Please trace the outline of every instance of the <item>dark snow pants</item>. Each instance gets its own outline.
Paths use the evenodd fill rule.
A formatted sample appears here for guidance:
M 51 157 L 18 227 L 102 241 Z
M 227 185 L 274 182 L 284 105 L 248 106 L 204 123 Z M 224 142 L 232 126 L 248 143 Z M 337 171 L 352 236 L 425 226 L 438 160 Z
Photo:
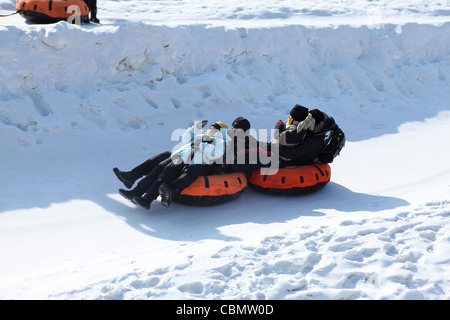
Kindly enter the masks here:
M 133 169 L 131 171 L 137 175 L 141 177 L 147 175 L 157 166 L 163 161 L 169 159 L 170 161 L 171 152 L 167 151 L 154 156 L 150 158 Z
M 137 184 L 138 188 L 144 191 L 148 189 L 157 178 L 167 165 L 172 162 L 171 157 L 170 159 L 171 153 L 169 152 L 164 152 L 149 159 L 138 166 L 131 171 L 140 177 L 146 176 Z
M 85 0 L 85 2 L 88 7 L 90 12 L 92 12 L 96 13 L 97 11 L 97 0 Z
M 154 200 L 158 197 L 159 193 L 159 188 L 163 183 L 170 184 L 170 182 L 180 176 L 186 165 L 182 162 L 178 164 L 173 163 L 169 157 L 169 162 L 167 163 L 154 181 L 145 189 L 147 194 L 149 198 Z M 150 174 L 154 174 L 155 167 Z M 147 177 L 142 180 L 147 180 L 148 175 Z

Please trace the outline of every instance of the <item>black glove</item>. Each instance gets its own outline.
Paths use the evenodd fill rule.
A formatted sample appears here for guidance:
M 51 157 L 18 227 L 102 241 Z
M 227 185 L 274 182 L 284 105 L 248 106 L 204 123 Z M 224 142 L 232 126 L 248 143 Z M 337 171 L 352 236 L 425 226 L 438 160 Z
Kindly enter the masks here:
M 208 122 L 208 120 L 202 120 L 202 121 L 197 123 L 196 126 L 199 130 L 200 129 L 204 127 L 205 127 Z
M 278 129 L 280 131 L 284 131 L 285 127 L 285 123 L 281 120 L 278 120 L 275 126 L 275 129 Z

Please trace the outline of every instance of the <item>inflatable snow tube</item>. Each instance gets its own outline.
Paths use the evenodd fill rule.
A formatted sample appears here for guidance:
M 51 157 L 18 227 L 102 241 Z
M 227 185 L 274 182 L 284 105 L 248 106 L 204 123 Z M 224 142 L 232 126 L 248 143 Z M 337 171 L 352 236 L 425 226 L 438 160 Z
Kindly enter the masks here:
M 237 172 L 239 173 L 229 173 L 205 176 L 201 176 L 188 187 L 183 190 L 178 198 L 173 200 L 176 202 L 189 205 L 204 206 L 211 206 L 230 201 L 241 195 L 241 194 L 247 186 L 247 179 L 244 173 Z
M 275 169 L 263 168 L 250 172 L 248 179 L 248 185 L 254 189 L 268 194 L 289 195 L 295 195 L 311 193 L 321 189 L 330 181 L 331 171 L 329 164 L 312 164 L 299 167 L 280 168 L 275 174 L 273 174 Z
M 19 12 L 21 16 L 33 23 L 53 23 L 64 20 L 73 23 L 84 22 L 88 21 L 89 8 L 83 0 L 17 0 L 16 4 L 16 8 Z

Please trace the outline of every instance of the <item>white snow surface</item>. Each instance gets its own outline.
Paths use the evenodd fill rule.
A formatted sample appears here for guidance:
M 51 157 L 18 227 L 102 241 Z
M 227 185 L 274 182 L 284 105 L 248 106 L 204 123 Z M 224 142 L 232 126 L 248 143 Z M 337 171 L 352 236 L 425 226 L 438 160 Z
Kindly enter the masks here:
M 100 25 L 30 24 L 18 15 L 0 18 L 0 183 L 0 299 L 406 299 L 450 299 L 450 2 L 413 0 L 271 1 L 242 0 L 120 1 L 98 0 Z M 112 167 L 129 170 L 149 157 L 175 147 L 171 133 L 197 120 L 222 121 L 229 125 L 236 116 L 248 117 L 255 129 L 272 129 L 278 119 L 284 120 L 295 103 L 322 110 L 333 116 L 347 136 L 347 143 L 340 156 L 331 164 L 331 180 L 325 188 L 313 194 L 295 197 L 269 196 L 248 188 L 237 200 L 215 207 L 193 207 L 175 203 L 167 209 L 156 200 L 149 212 L 120 197 L 117 190 L 124 187 L 113 174 Z M 0 0 L 0 14 L 15 12 L 14 0 Z

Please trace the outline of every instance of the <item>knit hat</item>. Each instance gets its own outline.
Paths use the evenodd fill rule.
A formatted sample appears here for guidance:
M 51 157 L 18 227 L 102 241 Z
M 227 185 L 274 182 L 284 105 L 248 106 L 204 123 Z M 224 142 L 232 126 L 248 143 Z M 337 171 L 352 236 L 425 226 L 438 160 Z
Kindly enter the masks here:
M 239 117 L 235 119 L 232 124 L 232 127 L 237 129 L 241 129 L 245 132 L 250 129 L 251 126 L 249 121 L 246 119 L 242 117 Z
M 324 120 L 324 116 L 322 112 L 317 109 L 314 109 L 310 111 L 311 115 L 312 115 L 316 122 L 317 123 L 318 123 Z
M 228 129 L 228 126 L 222 122 L 219 121 L 214 123 L 210 126 L 212 126 L 217 129 L 220 130 L 222 128 Z
M 304 120 L 308 115 L 308 108 L 304 107 L 300 105 L 296 104 L 292 109 L 290 112 L 290 114 L 294 120 L 300 122 Z

